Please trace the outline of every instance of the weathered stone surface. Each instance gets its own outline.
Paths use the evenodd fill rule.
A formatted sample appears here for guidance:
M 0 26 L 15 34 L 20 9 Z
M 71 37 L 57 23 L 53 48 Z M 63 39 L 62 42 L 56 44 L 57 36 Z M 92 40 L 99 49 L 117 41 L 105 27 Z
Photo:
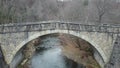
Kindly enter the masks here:
M 5 43 L 5 42 L 0 42 L 5 45 L 2 45 L 2 47 L 4 51 L 4 55 L 7 62 L 10 63 L 12 60 L 17 51 L 19 51 L 19 49 L 25 45 L 25 44 L 34 39 L 40 36 L 47 35 L 45 34 L 58 33 L 65 33 L 69 34 L 79 37 L 89 42 L 90 43 L 96 48 L 103 58 L 105 63 L 108 62 L 109 58 L 111 54 L 112 50 L 109 49 L 112 49 L 113 47 L 112 39 L 111 36 L 109 40 L 108 41 L 105 34 L 103 33 L 92 32 L 92 33 L 87 32 L 83 32 L 77 33 L 79 32 L 71 31 L 69 29 L 69 33 L 68 32 L 68 30 L 51 30 L 53 31 L 49 30 L 45 30 L 47 31 L 34 32 L 34 35 L 33 32 L 31 33 L 29 33 L 28 39 L 27 37 L 25 40 L 24 36 L 25 37 L 25 33 L 23 37 L 22 35 L 21 38 L 22 39 L 13 39 L 13 41 L 19 42 L 18 43 L 10 42 L 10 43 L 15 45 L 10 45 Z M 19 38 L 20 34 L 19 33 L 15 33 L 19 36 L 17 37 Z M 9 39 L 5 39 L 7 40 L 6 42 L 10 40 Z M 106 51 L 109 50 L 110 50 L 111 51 Z M 29 35 L 31 34 L 32 34 L 33 35 Z M 5 38 L 5 36 L 3 37 Z M 104 39 L 101 39 L 102 38 Z M 100 43 L 101 42 L 103 43 Z
M 47 22 L 47 24 L 44 23 L 46 22 L 41 22 L 44 24 L 40 24 L 39 22 L 36 24 L 22 24 L 21 29 L 19 24 L 18 26 L 17 24 L 16 29 L 14 25 L 15 24 L 8 26 L 12 26 L 11 27 L 4 29 L 3 28 L 3 32 L 2 31 L 0 31 L 1 35 L 0 33 L 0 41 L 2 49 L 4 53 L 5 59 L 8 64 L 10 64 L 15 55 L 20 49 L 21 48 L 30 41 L 34 39 L 47 34 L 58 33 L 64 33 L 76 36 L 83 39 L 88 42 L 95 47 L 98 52 L 99 52 L 102 57 L 104 61 L 104 63 L 107 63 L 109 61 L 110 55 L 111 55 L 114 44 L 116 37 L 116 35 L 112 33 L 115 33 L 118 31 L 116 29 L 115 31 L 110 28 L 116 28 L 114 27 L 108 28 L 107 30 L 105 29 L 104 31 L 104 27 L 97 26 L 91 26 L 94 28 L 88 28 L 90 29 L 86 28 L 90 26 L 88 25 L 84 25 L 82 26 L 84 27 L 80 27 L 83 25 L 78 24 L 73 25 L 75 24 L 59 23 L 59 24 L 55 22 L 54 21 L 52 25 L 52 22 Z M 4 26 L 0 26 L 1 29 Z M 3 25 L 7 27 L 8 25 L 7 25 Z M 18 28 L 19 25 L 19 30 Z M 99 29 L 97 28 L 99 27 Z M 10 32 L 11 30 L 11 34 Z M 111 33 L 109 33 L 110 31 Z M 5 33 L 3 34 L 1 33 L 3 33 Z M 35 26 L 32 26 L 33 25 Z M 10 28 L 12 29 L 9 29 Z M 29 32 L 26 32 L 27 31 Z
M 107 64 L 105 68 L 120 68 L 120 36 L 118 36 L 116 40 L 115 45 L 114 44 L 112 55 L 111 55 L 109 63 Z

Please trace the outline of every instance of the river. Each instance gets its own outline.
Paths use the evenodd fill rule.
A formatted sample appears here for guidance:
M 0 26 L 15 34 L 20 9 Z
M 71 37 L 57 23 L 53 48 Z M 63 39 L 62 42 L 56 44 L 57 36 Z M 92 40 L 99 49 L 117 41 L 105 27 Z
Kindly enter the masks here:
M 31 62 L 29 66 L 29 68 L 86 68 L 80 64 L 77 63 L 70 59 L 69 59 L 62 54 L 62 48 L 61 50 L 60 40 L 56 37 L 48 37 L 43 39 L 41 44 L 39 46 L 38 44 L 37 50 L 34 55 L 30 61 Z

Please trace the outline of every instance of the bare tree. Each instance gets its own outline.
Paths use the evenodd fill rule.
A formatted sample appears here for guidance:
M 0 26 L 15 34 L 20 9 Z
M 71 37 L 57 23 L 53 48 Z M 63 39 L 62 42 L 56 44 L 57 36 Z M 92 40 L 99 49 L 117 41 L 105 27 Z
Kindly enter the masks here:
M 94 0 L 94 2 L 92 3 L 94 3 L 92 7 L 94 6 L 93 10 L 94 9 L 96 10 L 96 14 L 95 14 L 97 18 L 97 22 L 100 23 L 104 22 L 103 19 L 103 17 L 113 9 L 115 8 L 114 5 L 114 1 L 112 0 Z M 93 12 L 94 12 L 95 11 L 93 11 Z
M 64 10 L 61 10 L 62 14 L 61 12 L 63 19 L 63 20 L 68 21 L 85 21 L 86 14 L 87 10 L 86 12 L 86 5 L 88 4 L 83 2 L 85 1 L 81 0 L 74 0 L 76 1 L 71 1 L 65 4 L 68 4 L 62 9 Z
M 82 21 L 83 23 L 88 22 L 93 22 L 102 23 L 107 21 L 107 22 L 111 21 L 112 22 L 119 22 L 120 15 L 119 12 L 120 10 L 118 5 L 116 9 L 116 5 L 120 4 L 120 3 L 114 1 L 116 0 L 77 0 L 63 1 L 62 2 L 57 0 L 0 0 L 0 21 L 4 23 L 19 22 L 30 22 L 51 20 L 56 20 L 69 21 L 73 22 L 74 21 Z

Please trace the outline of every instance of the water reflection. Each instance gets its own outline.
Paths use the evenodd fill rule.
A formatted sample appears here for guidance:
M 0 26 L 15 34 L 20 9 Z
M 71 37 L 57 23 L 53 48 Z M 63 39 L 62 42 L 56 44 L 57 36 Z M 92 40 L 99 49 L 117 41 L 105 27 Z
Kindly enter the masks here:
M 31 63 L 32 67 L 33 68 L 67 68 L 65 65 L 64 59 L 61 54 L 61 49 L 59 48 L 53 48 L 46 50 L 42 52 L 39 52 L 35 55 L 33 57 L 31 61 L 32 61 L 32 65 Z
M 60 45 L 59 39 L 55 37 L 51 37 L 53 38 L 47 38 L 42 41 L 43 43 L 38 46 L 37 49 L 36 53 L 35 54 L 31 60 L 31 63 L 30 68 L 86 68 L 82 66 L 83 65 L 78 64 L 75 62 L 69 59 L 62 55 L 62 51 Z

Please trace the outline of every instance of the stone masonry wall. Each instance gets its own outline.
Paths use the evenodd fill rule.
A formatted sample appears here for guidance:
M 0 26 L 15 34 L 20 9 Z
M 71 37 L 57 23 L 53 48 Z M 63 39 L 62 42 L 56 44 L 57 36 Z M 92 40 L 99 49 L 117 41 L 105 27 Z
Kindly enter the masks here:
M 114 40 L 112 39 L 110 35 L 104 33 L 90 32 L 81 32 L 77 31 L 63 30 L 45 30 L 47 31 L 33 32 L 25 33 L 23 32 L 19 33 L 3 34 L 0 35 L 0 42 L 2 47 L 2 51 L 3 50 L 6 62 L 9 64 L 12 60 L 17 51 L 27 43 L 32 40 L 39 37 L 40 36 L 47 35 L 45 34 L 60 33 L 65 33 L 73 35 L 81 38 L 87 41 L 92 44 L 101 55 L 102 56 L 105 63 L 107 63 L 111 54 L 113 46 L 113 44 Z M 115 35 L 114 37 L 116 37 Z

